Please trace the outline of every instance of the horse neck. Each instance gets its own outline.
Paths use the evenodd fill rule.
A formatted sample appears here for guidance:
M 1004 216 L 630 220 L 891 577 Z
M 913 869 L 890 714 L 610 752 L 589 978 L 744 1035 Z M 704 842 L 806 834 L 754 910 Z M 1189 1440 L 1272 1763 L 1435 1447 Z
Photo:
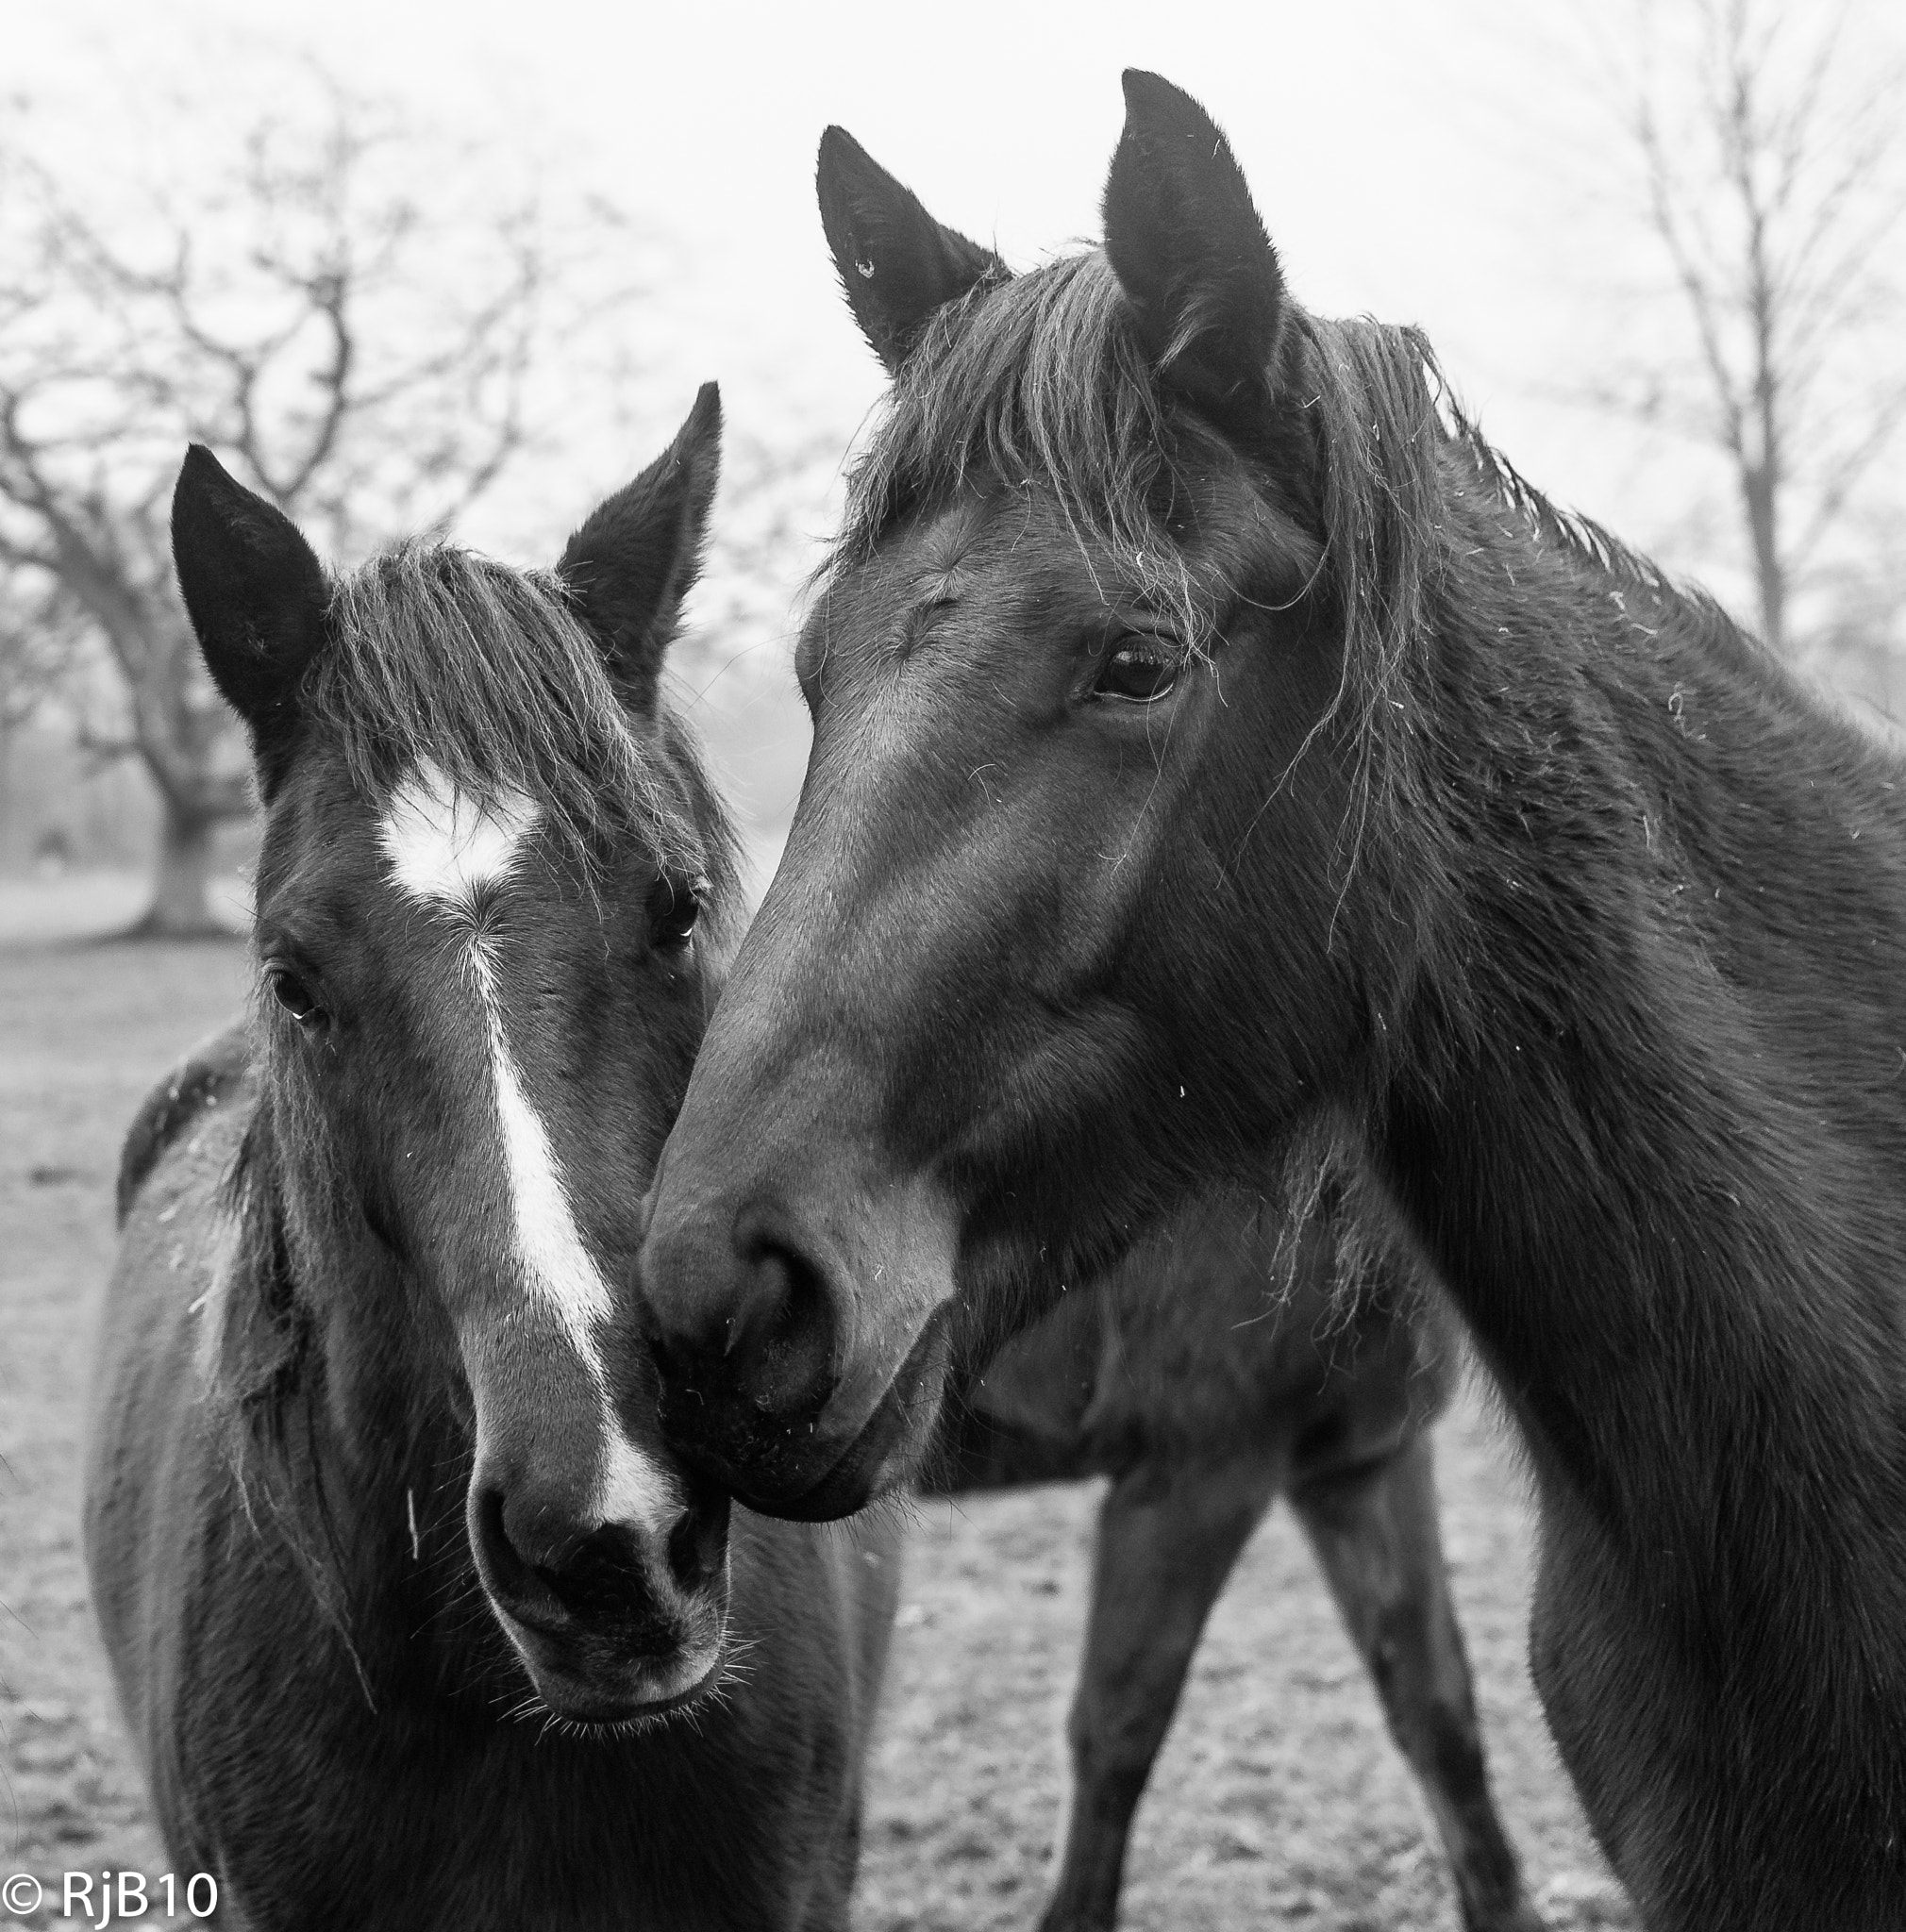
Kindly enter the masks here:
M 1616 1537 L 1684 1511 L 1687 1549 L 1729 1548 L 1715 1515 L 1789 1507 L 1800 1541 L 1858 1546 L 1856 1518 L 1906 1506 L 1906 1356 L 1896 1281 L 1906 1233 L 1906 831 L 1887 767 L 1706 609 L 1525 547 L 1508 558 L 1480 547 L 1447 584 L 1427 742 L 1444 748 L 1444 767 L 1419 787 L 1414 850 L 1396 854 L 1420 881 L 1421 932 L 1373 1118 L 1374 1161 L 1464 1310 L 1544 1465 L 1583 1497 Z M 1766 1520 L 1743 1525 L 1735 1551 L 1780 1548 Z

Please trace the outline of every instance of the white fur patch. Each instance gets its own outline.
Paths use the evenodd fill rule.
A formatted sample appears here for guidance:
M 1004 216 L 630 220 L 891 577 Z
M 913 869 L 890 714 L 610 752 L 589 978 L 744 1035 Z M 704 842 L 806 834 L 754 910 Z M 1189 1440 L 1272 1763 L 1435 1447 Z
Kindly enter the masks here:
M 399 885 L 420 901 L 433 901 L 457 910 L 470 910 L 481 887 L 504 883 L 513 869 L 523 846 L 541 818 L 541 808 L 520 791 L 506 792 L 486 807 L 470 799 L 434 763 L 424 760 L 394 792 L 382 825 L 381 841 Z
M 641 1524 L 658 1534 L 665 1533 L 680 1507 L 665 1473 L 630 1442 L 610 1406 L 607 1380 L 594 1331 L 613 1313 L 613 1294 L 580 1234 L 547 1132 L 525 1091 L 505 1032 L 484 942 L 473 938 L 470 954 L 490 1038 L 495 1095 L 515 1222 L 518 1255 L 527 1291 L 558 1318 L 594 1386 L 601 1403 L 603 1463 L 591 1510 L 602 1522 Z
M 602 1522 L 640 1525 L 659 1539 L 667 1537 L 684 1505 L 673 1478 L 655 1459 L 630 1441 L 611 1416 L 607 1423 L 608 1457 L 596 1492 L 592 1501 L 592 1510 Z
M 530 1293 L 556 1315 L 582 1356 L 601 1376 L 594 1344 L 594 1327 L 611 1314 L 611 1291 L 582 1239 L 543 1123 L 526 1094 L 510 1047 L 497 997 L 487 941 L 473 937 L 467 958 L 481 1006 L 490 1045 L 494 1092 L 514 1218 L 518 1257 Z

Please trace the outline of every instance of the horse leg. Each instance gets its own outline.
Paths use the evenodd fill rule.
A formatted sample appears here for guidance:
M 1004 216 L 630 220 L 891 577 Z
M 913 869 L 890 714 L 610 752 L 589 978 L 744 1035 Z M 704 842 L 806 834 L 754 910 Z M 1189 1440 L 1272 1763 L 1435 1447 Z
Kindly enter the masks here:
M 1132 1817 L 1171 1720 L 1206 1620 L 1243 1546 L 1281 1486 L 1283 1462 L 1268 1457 L 1260 1461 L 1192 1466 L 1144 1462 L 1113 1482 L 1099 1519 L 1085 1649 L 1069 1723 L 1073 1767 L 1071 1806 L 1060 1874 L 1040 1932 L 1103 1932 L 1114 1924 Z
M 1377 1466 L 1294 1488 L 1292 1499 L 1329 1580 L 1341 1613 L 1376 1685 L 1394 1737 L 1415 1772 L 1435 1815 L 1452 1871 L 1467 1932 L 1542 1932 L 1543 1923 L 1523 1892 L 1519 1863 L 1491 1798 L 1470 1674 L 1442 1556 L 1430 1441 L 1426 1431 Z

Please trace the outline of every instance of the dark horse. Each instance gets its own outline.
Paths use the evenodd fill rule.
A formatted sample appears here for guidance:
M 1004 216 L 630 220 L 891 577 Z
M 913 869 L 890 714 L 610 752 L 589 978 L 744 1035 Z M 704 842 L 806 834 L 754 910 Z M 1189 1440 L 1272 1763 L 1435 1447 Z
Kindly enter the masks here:
M 1551 1725 L 1597 1832 L 1649 1927 L 1876 1932 L 1906 1920 L 1906 768 L 1799 685 L 1713 605 L 1527 487 L 1455 410 L 1418 334 L 1311 316 L 1292 300 L 1226 140 L 1194 101 L 1137 73 L 1104 197 L 1105 246 L 1013 278 L 833 131 L 822 146 L 823 213 L 850 300 L 895 379 L 796 659 L 817 734 L 786 858 L 738 958 L 666 1151 L 643 1262 L 670 1440 L 756 1504 L 798 1515 L 845 1511 L 915 1461 L 946 1372 L 1095 1272 L 1190 1193 L 1316 1131 L 1347 1142 L 1461 1310 L 1527 1440 L 1543 1523 L 1530 1658 Z
M 1208 1616 L 1246 1541 L 1279 1494 L 1289 1495 L 1439 1828 L 1467 1932 L 1541 1932 L 1490 1791 L 1466 1658 L 1442 1557 L 1430 1427 L 1447 1401 L 1461 1357 L 1449 1317 L 1393 1252 L 1367 1254 L 1333 1211 L 1290 1221 L 1254 1197 L 1238 1194 L 1201 1204 L 1136 1249 L 1110 1276 L 1020 1335 L 946 1406 L 947 1438 L 928 1468 L 951 1492 L 1102 1475 L 1112 1479 L 1099 1513 L 1085 1648 L 1070 1719 L 1073 1785 L 1060 1868 L 1041 1932 L 1103 1932 L 1114 1924 L 1130 1826 Z
M 629 1318 L 642 1193 L 688 1077 L 735 904 L 727 824 L 657 682 L 715 485 L 720 408 L 711 385 L 667 455 L 583 525 L 554 574 L 521 574 L 444 545 L 410 544 L 330 581 L 292 524 L 194 449 L 174 498 L 178 577 L 210 672 L 250 725 L 267 816 L 257 880 L 258 1010 L 153 1096 L 131 1133 L 122 1169 L 123 1249 L 105 1320 L 87 1492 L 87 1541 L 96 1607 L 174 1867 L 216 1876 L 222 1923 L 267 1928 L 843 1927 L 857 1857 L 861 1759 L 897 1583 L 894 1539 L 871 1523 L 844 1537 L 744 1519 L 659 1446 L 652 1370 Z

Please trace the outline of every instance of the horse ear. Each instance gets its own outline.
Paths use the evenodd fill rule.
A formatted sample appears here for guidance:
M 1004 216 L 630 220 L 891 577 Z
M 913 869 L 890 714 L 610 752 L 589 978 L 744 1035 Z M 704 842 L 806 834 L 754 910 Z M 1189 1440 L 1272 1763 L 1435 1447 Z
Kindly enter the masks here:
M 184 602 L 213 683 L 249 725 L 259 767 L 271 768 L 295 728 L 297 682 L 324 639 L 328 592 L 322 565 L 295 525 L 276 507 L 237 482 L 204 445 L 191 445 L 175 487 L 171 530 L 176 572 Z
M 699 574 L 709 514 L 718 479 L 722 421 L 718 385 L 704 383 L 687 419 L 667 450 L 629 484 L 601 504 L 571 537 L 557 566 L 573 602 L 603 650 L 610 672 L 626 702 L 638 711 L 652 711 L 663 656 L 674 637 L 682 603 Z
M 1004 277 L 1007 272 L 996 255 L 934 220 L 912 192 L 873 160 L 846 130 L 830 125 L 821 138 L 817 173 L 817 189 L 824 228 L 848 303 L 866 338 L 890 374 L 897 373 L 921 326 L 934 310 L 964 294 L 987 276 Z
M 1162 375 L 1201 409 L 1219 420 L 1249 414 L 1267 399 L 1286 301 L 1279 262 L 1226 137 L 1196 101 L 1157 75 L 1128 69 L 1123 77 L 1128 118 L 1110 169 L 1103 204 L 1106 253 L 1129 304 L 1140 335 Z

